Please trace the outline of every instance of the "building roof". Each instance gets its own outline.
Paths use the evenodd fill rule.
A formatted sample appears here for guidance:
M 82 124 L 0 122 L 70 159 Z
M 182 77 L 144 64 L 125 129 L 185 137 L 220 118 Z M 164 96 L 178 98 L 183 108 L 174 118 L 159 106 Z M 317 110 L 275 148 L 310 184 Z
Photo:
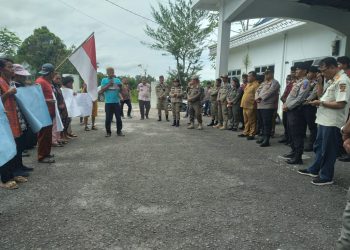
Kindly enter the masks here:
M 309 5 L 322 6 L 335 7 L 333 8 L 343 9 L 349 11 L 350 11 L 350 1 L 348 0 L 310 0 L 299 0 L 300 3 L 308 4 Z
M 252 42 L 263 38 L 267 37 L 301 26 L 305 24 L 305 22 L 295 20 L 281 19 L 270 19 L 265 22 L 247 31 L 232 37 L 231 36 L 230 43 L 230 49 Z M 216 54 L 216 49 L 217 45 L 216 44 L 209 47 L 210 51 L 212 55 Z

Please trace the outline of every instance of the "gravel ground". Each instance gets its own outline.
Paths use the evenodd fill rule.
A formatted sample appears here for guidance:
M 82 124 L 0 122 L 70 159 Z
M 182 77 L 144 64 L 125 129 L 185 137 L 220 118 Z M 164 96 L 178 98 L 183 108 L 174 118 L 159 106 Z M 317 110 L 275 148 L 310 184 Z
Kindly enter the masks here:
M 206 128 L 202 131 L 186 129 L 184 119 L 180 128 L 173 128 L 165 121 L 157 122 L 154 109 L 150 120 L 140 121 L 137 112 L 134 119 L 123 119 L 126 137 L 117 137 L 114 133 L 111 138 L 104 138 L 103 113 L 98 118 L 98 131 L 84 132 L 78 121 L 74 121 L 73 130 L 80 136 L 63 148 L 55 148 L 56 164 L 40 165 L 35 162 L 35 149 L 30 158 L 25 158 L 26 164 L 36 167 L 28 183 L 22 184 L 18 190 L 12 191 L 0 190 L 0 249 L 192 249 L 276 249 L 287 250 L 302 249 L 311 250 L 334 249 L 334 244 L 339 235 L 341 224 L 341 216 L 345 205 L 346 191 L 350 183 L 350 172 L 346 164 L 337 163 L 334 186 L 317 187 L 310 184 L 311 178 L 298 175 L 296 166 L 289 166 L 278 156 L 289 151 L 288 147 L 277 144 L 277 139 L 272 140 L 272 147 L 261 149 L 255 143 L 237 137 L 237 133 Z M 313 156 L 309 152 L 306 156 L 305 166 L 310 163 Z

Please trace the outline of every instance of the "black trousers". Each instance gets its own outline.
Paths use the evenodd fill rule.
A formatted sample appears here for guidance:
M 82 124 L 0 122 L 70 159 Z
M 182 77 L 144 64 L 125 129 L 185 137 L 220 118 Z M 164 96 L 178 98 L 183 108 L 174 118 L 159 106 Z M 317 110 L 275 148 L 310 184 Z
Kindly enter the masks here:
M 305 121 L 302 107 L 298 107 L 294 109 L 289 111 L 288 112 L 288 124 L 289 132 L 291 139 L 291 146 L 292 150 L 296 155 L 301 157 L 303 153 L 304 147 L 304 138 L 306 127 L 306 121 Z
M 131 101 L 130 99 L 126 100 L 121 101 L 121 116 L 124 117 L 124 113 L 123 111 L 124 105 L 125 103 L 128 107 L 127 116 L 130 117 L 131 115 L 132 108 Z
M 25 138 L 25 149 L 30 149 L 34 148 L 37 144 L 37 133 L 33 133 L 33 132 L 29 126 L 27 130 L 26 129 Z
M 149 114 L 150 108 L 150 101 L 145 101 L 139 100 L 139 105 L 141 117 L 141 119 L 144 119 L 146 115 L 146 117 L 147 119 Z
M 315 122 L 316 118 L 317 108 L 313 106 L 309 105 L 305 105 L 307 106 L 303 106 L 303 112 L 304 118 L 307 124 L 307 126 L 310 132 L 309 142 L 312 146 L 313 145 L 316 139 L 317 133 L 317 125 Z
M 263 121 L 261 109 L 258 109 L 257 116 L 257 135 L 260 135 L 258 136 L 264 135 L 263 130 Z
M 288 142 L 290 139 L 288 124 L 288 112 L 283 111 L 282 115 L 282 119 L 284 130 L 284 135 Z
M 105 124 L 106 131 L 109 135 L 111 132 L 111 124 L 113 117 L 114 114 L 116 118 L 116 121 L 117 133 L 121 133 L 122 129 L 122 125 L 121 112 L 121 108 L 119 103 L 106 103 L 105 106 L 106 117 Z
M 4 184 L 5 183 L 11 180 L 15 177 L 15 173 L 23 166 L 22 159 L 22 153 L 25 147 L 25 133 L 20 136 L 20 137 L 15 139 L 17 153 L 16 154 L 11 160 L 1 167 L 0 168 L 1 180 Z
M 261 120 L 262 134 L 264 136 L 269 137 L 271 136 L 273 121 L 275 109 L 260 109 L 257 111 L 261 114 L 259 115 Z

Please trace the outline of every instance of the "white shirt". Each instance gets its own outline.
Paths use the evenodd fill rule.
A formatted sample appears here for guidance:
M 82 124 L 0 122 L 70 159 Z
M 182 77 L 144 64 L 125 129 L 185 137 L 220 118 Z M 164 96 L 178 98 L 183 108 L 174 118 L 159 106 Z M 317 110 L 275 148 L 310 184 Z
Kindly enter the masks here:
M 318 108 L 317 113 L 316 123 L 320 125 L 327 126 L 332 126 L 340 128 L 344 125 L 347 119 L 349 111 L 350 87 L 350 80 L 343 70 L 340 70 L 334 77 L 333 79 L 328 81 L 327 85 L 324 87 L 328 86 L 322 97 L 320 99 L 321 102 L 346 102 L 345 108 L 339 109 L 332 109 L 322 106 L 322 105 Z
M 151 85 L 148 83 L 147 83 L 144 85 L 143 83 L 139 83 L 137 87 L 138 93 L 139 91 L 138 96 L 138 100 L 146 101 L 150 101 L 151 95 Z

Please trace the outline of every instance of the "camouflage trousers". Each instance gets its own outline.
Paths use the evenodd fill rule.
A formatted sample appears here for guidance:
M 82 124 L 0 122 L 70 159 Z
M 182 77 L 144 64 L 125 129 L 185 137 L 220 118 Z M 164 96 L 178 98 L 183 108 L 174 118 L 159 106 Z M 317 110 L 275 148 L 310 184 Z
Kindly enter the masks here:
M 202 124 L 202 109 L 201 102 L 193 102 L 195 103 L 190 103 L 189 110 L 190 118 L 190 122 L 193 123 L 194 123 L 194 119 L 196 118 L 199 124 Z
M 225 101 L 226 102 L 221 102 L 218 106 L 218 119 L 220 124 L 223 124 L 223 122 L 227 123 L 228 121 L 228 113 L 227 102 Z
M 173 120 L 180 120 L 180 113 L 182 104 L 179 102 L 173 102 L 172 105 L 172 110 Z
M 161 111 L 163 110 L 165 111 L 165 115 L 168 116 L 168 102 L 167 100 L 163 100 L 162 98 L 162 100 L 158 99 L 157 103 L 158 115 L 161 116 Z
M 212 120 L 218 121 L 218 103 L 216 101 L 212 101 L 211 104 L 211 112 Z

